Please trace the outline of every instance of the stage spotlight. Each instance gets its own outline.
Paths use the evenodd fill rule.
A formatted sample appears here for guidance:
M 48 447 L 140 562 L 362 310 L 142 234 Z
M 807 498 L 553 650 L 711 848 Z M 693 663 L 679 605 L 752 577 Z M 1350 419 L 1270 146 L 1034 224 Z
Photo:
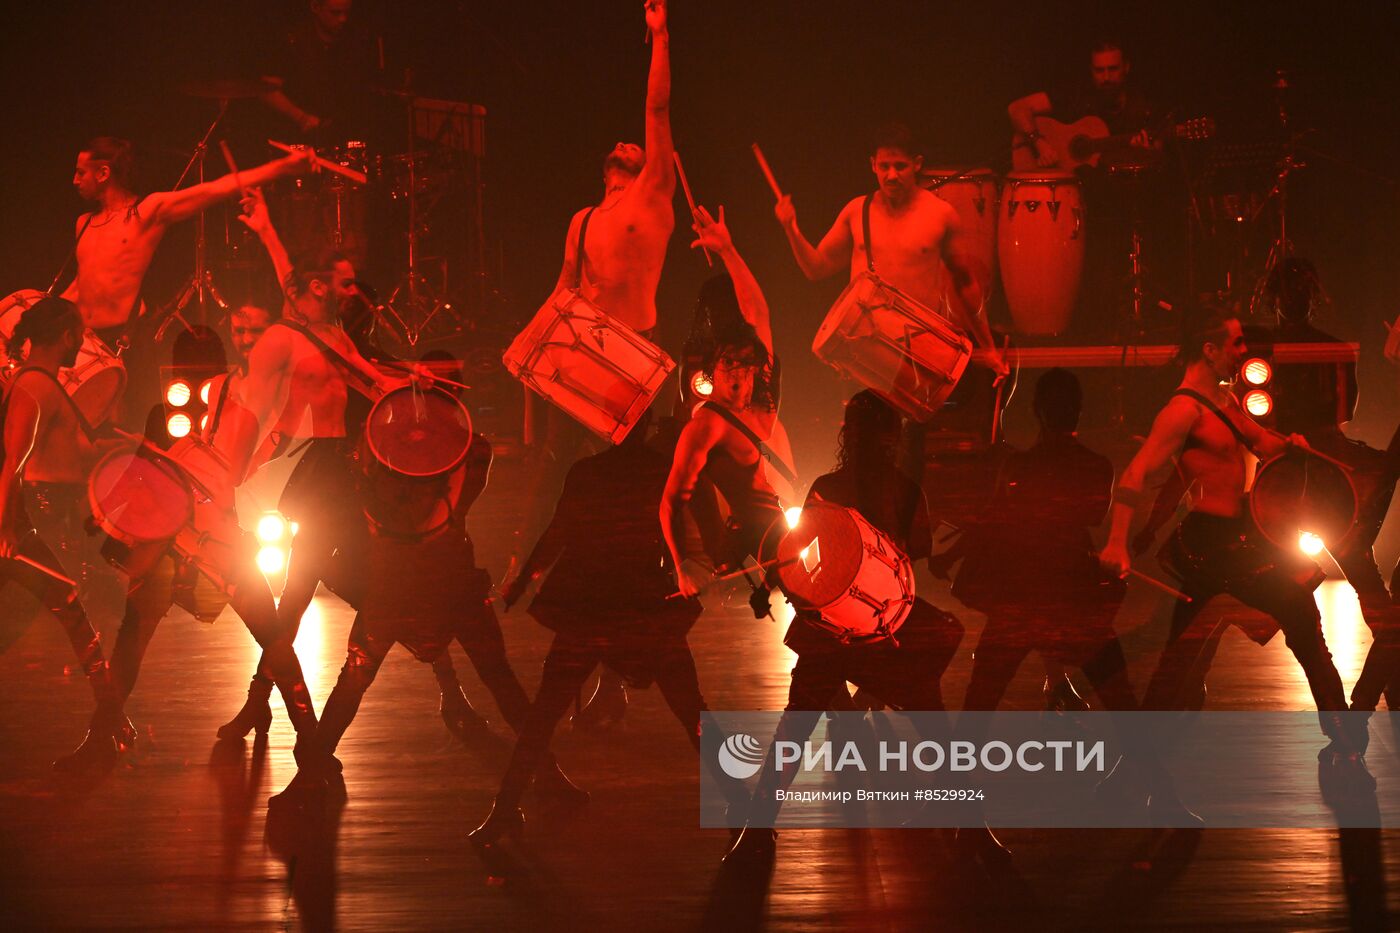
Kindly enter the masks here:
M 190 384 L 182 379 L 177 379 L 168 385 L 165 394 L 166 401 L 170 406 L 178 408 L 188 404 L 192 396 L 192 390 Z
M 202 403 L 207 407 L 210 403 L 212 380 L 206 380 L 200 385 L 199 396 Z
M 200 416 L 200 430 L 202 435 L 206 430 L 207 432 L 209 418 L 209 414 L 206 412 Z
M 798 506 L 794 506 L 786 509 L 784 513 L 786 521 L 789 529 L 796 528 L 800 520 L 802 512 L 802 508 Z
M 698 396 L 702 398 L 708 398 L 712 393 L 714 388 L 710 379 L 702 372 L 697 371 L 692 377 L 691 382 L 692 391 Z
M 1268 383 L 1272 376 L 1272 369 L 1269 363 L 1260 357 L 1248 359 L 1242 368 L 1243 379 L 1251 386 L 1262 386 Z
M 1246 394 L 1243 401 L 1245 408 L 1249 414 L 1257 418 L 1262 418 L 1268 415 L 1272 410 L 1273 404 L 1271 396 L 1263 390 L 1255 389 Z
M 288 530 L 287 523 L 279 512 L 267 512 L 259 519 L 256 528 L 257 539 L 264 544 L 270 544 L 280 542 L 286 535 Z
M 177 412 L 169 416 L 166 423 L 167 431 L 171 438 L 178 439 L 189 435 L 192 429 L 192 422 L 189 416 L 182 412 Z
M 256 561 L 260 571 L 267 575 L 279 573 L 286 565 L 286 555 L 282 548 L 274 545 L 269 545 L 261 548 L 256 555 Z
M 1299 548 L 1306 555 L 1310 557 L 1316 556 L 1322 552 L 1325 548 L 1325 543 L 1322 538 L 1312 532 L 1302 531 L 1299 536 Z

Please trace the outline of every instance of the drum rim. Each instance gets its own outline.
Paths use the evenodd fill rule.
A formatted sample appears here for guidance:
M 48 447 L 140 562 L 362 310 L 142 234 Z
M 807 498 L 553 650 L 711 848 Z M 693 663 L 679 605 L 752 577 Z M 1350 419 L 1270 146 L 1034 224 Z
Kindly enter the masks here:
M 140 447 L 134 448 L 120 448 L 110 451 L 99 460 L 90 473 L 87 485 L 88 499 L 94 523 L 106 534 L 129 547 L 160 541 L 167 538 L 140 538 L 119 527 L 110 520 L 96 492 L 96 479 L 111 462 L 120 457 L 140 457 Z M 180 481 L 185 495 L 186 508 L 181 527 L 187 526 L 193 521 L 195 504 L 193 489 L 178 467 L 155 458 L 145 458 L 167 470 Z
M 365 442 L 373 458 L 386 469 L 398 475 L 418 479 L 436 478 L 452 472 L 465 462 L 471 447 L 474 434 L 474 430 L 470 412 L 460 398 L 436 386 L 431 386 L 426 389 L 419 389 L 411 385 L 401 386 L 384 393 L 373 405 L 366 419 L 365 430 Z M 454 403 L 466 418 L 467 430 L 467 443 L 449 466 L 436 471 L 419 473 L 408 471 L 390 464 L 376 444 L 371 427 L 375 414 L 389 398 L 405 391 L 427 394 L 436 394 Z
M 1279 541 L 1260 521 L 1256 491 L 1259 487 L 1259 482 L 1269 469 L 1281 461 L 1292 459 L 1289 451 L 1285 451 L 1259 464 L 1248 494 L 1250 519 L 1255 528 L 1271 543 L 1280 548 L 1288 548 L 1293 542 Z M 1333 470 L 1344 479 L 1352 494 L 1352 512 L 1347 532 L 1337 542 L 1325 542 L 1329 551 L 1340 549 L 1355 533 L 1360 516 L 1361 500 L 1360 494 L 1350 473 L 1322 459 L 1328 468 Z
M 1009 183 L 1017 182 L 1024 183 L 1033 183 L 1038 182 L 1063 184 L 1067 183 L 1080 184 L 1080 178 L 1073 172 L 1050 169 L 1034 169 L 1036 170 L 1012 171 L 1002 176 L 1004 182 Z

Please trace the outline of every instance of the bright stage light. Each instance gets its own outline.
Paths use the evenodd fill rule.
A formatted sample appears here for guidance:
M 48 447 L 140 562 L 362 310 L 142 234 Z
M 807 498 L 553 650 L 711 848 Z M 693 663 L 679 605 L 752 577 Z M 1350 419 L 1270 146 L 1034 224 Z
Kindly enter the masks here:
M 165 394 L 165 399 L 170 406 L 178 408 L 188 404 L 192 396 L 192 390 L 190 384 L 183 380 L 175 380 L 168 385 Z
M 1247 393 L 1244 398 L 1244 406 L 1249 414 L 1257 418 L 1265 417 L 1272 411 L 1273 403 L 1270 394 L 1258 388 Z
M 259 570 L 265 574 L 274 574 L 280 572 L 286 565 L 286 554 L 280 547 L 269 545 L 261 548 L 257 553 L 256 560 Z
M 268 512 L 259 519 L 256 528 L 256 534 L 259 541 L 265 544 L 280 542 L 287 533 L 287 524 L 284 518 L 278 512 Z
M 1269 363 L 1261 358 L 1252 358 L 1245 363 L 1242 369 L 1243 378 L 1249 384 L 1255 386 L 1262 386 L 1269 382 L 1272 376 L 1272 369 Z
M 798 506 L 794 506 L 786 509 L 784 513 L 786 521 L 789 529 L 796 528 L 799 523 L 802 513 L 802 508 Z
M 714 388 L 710 379 L 702 372 L 696 372 L 693 376 L 691 382 L 691 388 L 695 394 L 703 398 L 708 398 L 712 393 Z
M 199 392 L 199 396 L 202 403 L 207 407 L 210 403 L 212 380 L 205 380 L 201 385 Z
M 1299 548 L 1306 555 L 1310 557 L 1316 556 L 1322 552 L 1325 547 L 1325 543 L 1322 538 L 1310 532 L 1302 531 L 1299 537 Z
M 176 412 L 169 417 L 166 425 L 169 436 L 175 439 L 183 438 L 191 432 L 192 426 L 192 422 L 189 416 L 182 412 Z

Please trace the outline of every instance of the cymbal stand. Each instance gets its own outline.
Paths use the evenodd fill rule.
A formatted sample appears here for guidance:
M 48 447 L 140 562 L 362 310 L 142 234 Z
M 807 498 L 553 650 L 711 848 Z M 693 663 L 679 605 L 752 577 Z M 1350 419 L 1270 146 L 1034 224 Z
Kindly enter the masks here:
M 189 325 L 184 314 L 192 304 L 197 304 L 199 322 L 208 324 L 210 320 L 210 304 L 216 305 L 222 314 L 230 308 L 216 288 L 208 262 L 205 212 L 201 211 L 196 218 L 195 261 L 193 274 L 182 286 L 175 301 L 159 313 L 171 316 L 157 332 L 156 340 L 161 339 L 170 323 L 177 318 L 187 329 Z M 192 153 L 173 190 L 178 190 L 193 169 L 197 168 L 199 185 L 205 181 L 206 156 L 210 139 L 227 113 L 230 98 L 220 98 L 218 112 Z
M 430 321 L 447 306 L 443 298 L 417 269 L 418 241 L 421 233 L 419 225 L 414 99 L 410 97 L 406 100 L 408 129 L 407 165 L 408 169 L 408 194 L 407 269 L 405 276 L 390 294 L 385 310 L 391 312 L 400 325 L 410 348 L 415 346 Z

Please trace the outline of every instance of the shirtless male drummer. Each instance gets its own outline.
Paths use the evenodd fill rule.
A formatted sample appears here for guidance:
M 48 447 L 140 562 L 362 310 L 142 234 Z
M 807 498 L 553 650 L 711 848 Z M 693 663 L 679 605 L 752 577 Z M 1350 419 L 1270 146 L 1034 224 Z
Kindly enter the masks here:
M 1168 640 L 1141 707 L 1148 710 L 1177 709 L 1203 694 L 1214 620 L 1200 617 L 1212 597 L 1226 593 L 1272 617 L 1283 631 L 1286 643 L 1305 675 L 1329 743 L 1318 759 L 1374 789 L 1364 761 L 1366 717 L 1349 717 L 1341 679 L 1328 651 L 1313 590 L 1323 576 L 1315 564 L 1265 541 L 1249 520 L 1245 488 L 1247 452 L 1265 459 L 1308 444 L 1301 435 L 1284 436 L 1264 429 L 1245 414 L 1224 383 L 1237 375 L 1247 350 L 1240 322 L 1226 310 L 1188 308 L 1183 315 L 1183 337 L 1178 359 L 1187 366 L 1181 384 L 1155 419 L 1146 441 L 1120 477 L 1111 506 L 1109 534 L 1099 560 L 1114 574 L 1125 577 L 1131 566 L 1128 544 L 1129 529 L 1149 483 L 1169 471 L 1175 459 L 1184 488 L 1194 489 L 1190 511 L 1162 552 L 1165 559 L 1176 565 L 1186 598 L 1176 602 Z
M 956 323 L 986 350 L 987 366 L 1003 377 L 1008 371 L 993 343 L 991 332 L 982 310 L 984 297 L 978 282 L 987 270 L 974 270 L 960 240 L 961 222 L 952 206 L 917 184 L 923 163 L 908 127 L 894 122 L 877 131 L 869 163 L 880 185 L 870 204 L 870 232 L 878 275 L 930 309 L 939 308 L 942 296 L 941 267 L 946 265 L 953 278 L 949 296 Z M 853 199 L 843 208 L 830 230 L 814 247 L 801 232 L 790 195 L 779 199 L 774 212 L 783 228 L 799 266 L 809 280 L 825 279 L 848 267 L 852 281 L 868 269 L 862 214 L 865 195 Z

